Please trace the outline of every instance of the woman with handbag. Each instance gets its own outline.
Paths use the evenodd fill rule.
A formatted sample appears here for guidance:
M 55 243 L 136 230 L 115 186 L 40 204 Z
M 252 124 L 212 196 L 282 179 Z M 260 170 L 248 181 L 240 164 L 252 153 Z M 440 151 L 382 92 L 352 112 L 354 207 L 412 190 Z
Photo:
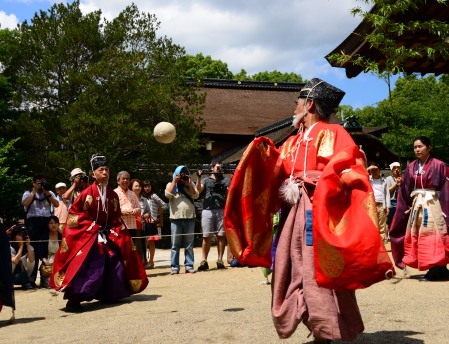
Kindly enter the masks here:
M 150 213 L 147 220 L 148 233 L 147 231 L 148 239 L 148 244 L 150 256 L 147 268 L 152 269 L 154 268 L 155 242 L 159 240 L 159 236 L 158 227 L 162 227 L 162 214 L 167 205 L 158 195 L 153 192 L 152 186 L 150 180 L 145 180 L 143 184 L 143 196 L 145 197 L 150 208 Z
M 59 231 L 59 220 L 57 216 L 53 215 L 50 218 L 48 225 L 48 231 L 44 234 L 43 239 L 44 243 L 42 246 L 42 252 L 40 252 L 38 259 L 42 262 L 39 268 L 40 276 L 40 287 L 43 288 L 52 289 L 49 285 L 49 280 L 52 273 L 53 267 L 54 258 L 59 246 L 63 235 Z

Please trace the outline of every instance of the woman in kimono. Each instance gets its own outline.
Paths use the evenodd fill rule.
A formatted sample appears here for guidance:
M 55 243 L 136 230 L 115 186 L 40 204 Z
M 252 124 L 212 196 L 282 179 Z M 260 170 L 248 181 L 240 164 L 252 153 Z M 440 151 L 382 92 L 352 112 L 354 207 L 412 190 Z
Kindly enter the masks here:
M 147 286 L 148 280 L 142 263 L 139 258 L 126 227 L 122 222 L 118 195 L 107 185 L 109 180 L 109 171 L 105 156 L 94 155 L 91 160 L 92 172 L 95 182 L 82 191 L 71 206 L 60 247 L 55 256 L 50 285 L 54 288 L 65 292 L 64 298 L 68 299 L 66 310 L 70 312 L 79 312 L 85 309 L 79 302 L 96 299 L 106 302 L 113 302 L 141 291 Z
M 390 237 L 393 257 L 396 265 L 404 271 L 407 265 L 421 271 L 428 270 L 421 281 L 433 281 L 449 279 L 449 272 L 446 266 L 449 262 L 449 238 L 448 234 L 449 198 L 448 168 L 445 163 L 433 157 L 431 153 L 431 144 L 430 139 L 424 136 L 419 136 L 414 141 L 414 150 L 417 160 L 411 162 L 404 172 L 401 180 L 396 212 L 390 230 Z
M 273 267 L 272 288 L 272 318 L 279 337 L 286 338 L 291 336 L 301 321 L 313 334 L 315 343 L 328 343 L 332 340 L 353 340 L 363 331 L 364 327 L 357 303 L 354 289 L 366 287 L 385 278 L 385 272 L 393 268 L 379 235 L 374 197 L 365 168 L 365 157 L 343 126 L 327 123 L 330 116 L 336 112 L 345 92 L 315 77 L 301 91 L 298 98 L 293 123 L 299 130 L 298 134 L 289 138 L 278 150 L 268 138 L 261 137 L 254 140 L 244 154 L 233 177 L 225 210 L 225 230 L 231 250 L 242 265 L 270 267 L 271 261 L 272 224 L 274 214 L 281 208 L 281 217 L 276 238 L 277 246 Z

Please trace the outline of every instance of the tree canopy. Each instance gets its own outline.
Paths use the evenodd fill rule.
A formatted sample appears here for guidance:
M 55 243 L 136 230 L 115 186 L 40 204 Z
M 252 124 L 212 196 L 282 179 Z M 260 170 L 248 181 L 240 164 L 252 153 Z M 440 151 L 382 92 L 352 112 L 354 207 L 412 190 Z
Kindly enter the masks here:
M 445 144 L 449 139 L 449 122 L 447 118 L 449 111 L 449 79 L 446 74 L 437 79 L 433 74 L 421 79 L 415 75 L 410 75 L 398 79 L 392 93 L 392 99 L 396 118 L 400 128 L 396 131 L 391 130 L 381 136 L 384 144 L 399 155 L 413 159 L 413 140 L 416 136 L 423 135 L 428 136 L 432 142 L 434 155 L 442 160 L 449 161 L 449 152 Z M 370 107 L 354 110 L 346 108 L 345 115 L 355 114 L 365 127 L 390 126 L 392 120 L 389 101 L 387 99 L 378 103 L 377 107 Z
M 296 82 L 300 83 L 304 81 L 300 75 L 292 72 L 290 73 L 285 72 L 285 73 L 275 70 L 270 72 L 266 71 L 256 73 L 252 75 L 247 74 L 246 70 L 242 69 L 236 75 L 229 70 L 227 63 L 220 60 L 215 60 L 208 56 L 204 57 L 202 53 L 199 53 L 195 56 L 189 55 L 186 56 L 187 64 L 187 70 L 185 76 L 196 79 L 212 78 L 223 79 L 230 79 L 250 81 L 261 81 L 284 82 Z
M 440 130 L 431 126 L 437 123 L 441 113 L 438 108 L 432 107 L 430 111 L 418 105 L 425 103 L 429 105 L 437 103 L 445 107 L 436 94 L 416 92 L 412 95 L 412 90 L 405 90 L 401 85 L 406 84 L 411 87 L 423 87 L 423 83 L 427 82 L 429 87 L 437 93 L 444 89 L 444 82 L 437 82 L 433 76 L 419 81 L 413 76 L 403 78 L 398 80 L 396 84 L 396 89 L 392 91 L 390 79 L 392 74 L 404 73 L 405 63 L 418 57 L 427 59 L 431 65 L 436 56 L 449 56 L 449 23 L 436 18 L 416 19 L 412 16 L 403 15 L 417 11 L 427 0 L 359 0 L 363 3 L 376 5 L 370 10 L 366 11 L 359 7 L 352 8 L 352 14 L 360 16 L 373 29 L 368 31 L 363 38 L 377 54 L 363 55 L 359 54 L 349 55 L 342 51 L 327 58 L 342 65 L 349 61 L 355 65 L 362 67 L 365 72 L 371 72 L 386 81 L 389 94 L 388 99 L 379 103 L 377 108 L 367 107 L 360 112 L 361 119 L 366 121 L 364 125 L 386 125 L 390 126 L 390 132 L 383 136 L 385 143 L 395 152 L 406 156 L 410 156 L 411 139 L 418 134 L 426 134 L 439 140 L 444 136 L 434 135 Z M 412 36 L 417 33 L 425 34 L 434 38 L 432 42 L 419 43 L 406 47 L 398 43 L 398 38 L 406 36 Z M 433 0 L 441 4 L 446 4 L 448 0 Z M 416 115 L 416 108 L 421 110 L 421 116 Z M 447 158 L 447 153 L 441 151 L 442 157 Z M 434 147 L 435 151 L 439 151 L 439 147 Z M 370 116 L 374 111 L 377 116 Z M 378 60 L 379 54 L 383 58 Z M 410 104 L 417 105 L 412 108 Z
M 204 99 L 185 81 L 185 50 L 166 37 L 158 37 L 157 32 L 159 25 L 154 14 L 140 13 L 135 5 L 128 6 L 117 17 L 110 21 L 101 18 L 101 12 L 97 11 L 83 15 L 79 8 L 79 1 L 68 4 L 55 4 L 46 12 L 36 13 L 29 23 L 25 21 L 19 26 L 16 39 L 7 42 L 11 56 L 5 65 L 4 76 L 10 79 L 14 90 L 14 107 L 22 110 L 19 118 L 13 124 L 8 135 L 21 138 L 16 147 L 28 153 L 30 170 L 42 172 L 54 178 L 76 167 L 89 169 L 88 162 L 93 153 L 100 152 L 106 155 L 115 169 L 139 170 L 141 164 L 153 161 L 176 163 L 191 161 L 201 144 L 199 134 L 203 124 L 199 115 Z M 152 129 L 159 121 L 169 121 L 177 127 L 177 141 L 182 142 L 181 149 L 177 144 L 165 145 L 156 142 L 152 135 Z

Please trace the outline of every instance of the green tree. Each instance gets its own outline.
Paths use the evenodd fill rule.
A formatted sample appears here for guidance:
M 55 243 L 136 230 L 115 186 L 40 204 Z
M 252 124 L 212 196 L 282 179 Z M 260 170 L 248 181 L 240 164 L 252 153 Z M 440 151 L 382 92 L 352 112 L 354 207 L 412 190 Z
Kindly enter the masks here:
M 14 145 L 18 139 L 6 142 L 3 138 L 0 138 L 0 218 L 7 226 L 11 225 L 15 219 L 23 218 L 24 213 L 21 204 L 21 198 L 25 187 L 30 184 L 31 178 L 25 176 L 20 170 L 15 168 L 19 165 L 20 156 L 16 153 Z
M 12 123 L 17 119 L 20 113 L 12 107 L 13 86 L 3 72 L 3 66 L 9 63 L 11 56 L 11 43 L 16 37 L 16 30 L 1 29 L 0 32 L 0 128 L 0 219 L 5 223 L 7 227 L 13 223 L 16 218 L 23 218 L 24 213 L 23 208 L 20 204 L 21 198 L 23 191 L 29 184 L 30 178 L 27 177 L 27 167 L 25 163 L 26 160 L 23 154 L 16 150 L 15 145 L 20 139 L 11 134 Z
M 387 83 L 389 94 L 388 99 L 390 122 L 393 138 L 400 138 L 402 129 L 401 115 L 397 112 L 401 109 L 396 108 L 392 96 L 391 75 L 404 72 L 404 65 L 415 58 L 427 57 L 431 62 L 437 55 L 447 56 L 449 52 L 448 38 L 449 34 L 449 23 L 435 19 L 426 20 L 413 19 L 405 14 L 416 12 L 427 0 L 359 0 L 364 3 L 375 5 L 372 10 L 366 11 L 359 7 L 352 8 L 352 15 L 359 15 L 370 29 L 363 38 L 368 42 L 372 50 L 379 53 L 368 56 L 359 54 L 348 55 L 343 51 L 328 57 L 329 61 L 342 65 L 348 62 L 362 67 L 365 72 L 370 72 L 376 75 Z M 430 44 L 417 44 L 407 48 L 402 45 L 398 44 L 398 38 L 403 36 L 412 35 L 419 32 L 430 34 L 436 39 Z M 403 143 L 395 139 L 391 147 L 395 151 L 399 152 Z M 445 4 L 448 0 L 434 0 L 439 3 Z M 382 61 L 377 60 L 379 54 L 383 57 Z
M 389 148 L 396 147 L 395 152 L 405 157 L 414 158 L 412 143 L 415 136 L 425 135 L 432 139 L 433 146 L 433 152 L 437 158 L 449 161 L 449 153 L 445 144 L 449 138 L 449 124 L 447 120 L 447 114 L 449 110 L 449 86 L 446 75 L 438 79 L 431 75 L 424 78 L 418 78 L 415 74 L 398 79 L 392 93 L 392 99 L 396 118 L 399 123 L 399 130 L 386 133 L 382 135 L 382 140 Z M 390 105 L 388 99 L 380 102 L 377 107 L 366 107 L 362 109 L 357 109 L 355 113 L 363 125 L 370 127 L 374 126 L 391 125 Z
M 292 72 L 290 73 L 285 72 L 285 73 L 279 72 L 281 71 L 273 70 L 275 71 L 267 72 L 269 71 L 261 72 L 257 73 L 250 76 L 250 80 L 261 81 L 285 82 L 290 82 L 299 83 L 304 82 L 304 81 L 300 75 Z
M 88 162 L 92 153 L 99 152 L 106 154 L 114 169 L 126 169 L 133 173 L 139 171 L 144 163 L 155 161 L 162 163 L 184 163 L 194 160 L 201 144 L 199 135 L 202 125 L 200 114 L 204 98 L 188 85 L 184 76 L 186 65 L 185 50 L 166 37 L 158 37 L 157 32 L 159 25 L 154 15 L 139 12 L 135 5 L 129 6 L 111 21 L 102 20 L 100 10 L 83 15 L 79 8 L 79 0 L 69 4 L 55 4 L 46 12 L 36 13 L 30 24 L 24 22 L 20 25 L 11 60 L 6 66 L 5 72 L 15 83 L 15 106 L 26 110 L 15 123 L 14 132 L 24 138 L 18 142 L 20 149 L 27 153 L 31 170 L 43 172 L 55 181 L 76 166 L 88 169 Z M 159 121 L 169 121 L 177 127 L 177 138 L 174 144 L 164 145 L 156 142 L 152 135 L 152 129 Z
M 198 54 L 194 56 L 190 55 L 186 55 L 186 63 L 187 69 L 184 76 L 196 79 L 212 78 L 223 79 L 233 79 L 233 74 L 228 68 L 227 63 L 225 63 L 220 60 L 213 60 L 209 55 L 205 57 L 202 53 L 198 53 Z
M 241 69 L 237 74 L 233 74 L 228 68 L 228 64 L 220 60 L 215 60 L 208 56 L 204 57 L 202 53 L 199 53 L 195 56 L 187 55 L 186 58 L 187 69 L 184 76 L 196 79 L 200 79 L 210 78 L 243 80 L 250 81 L 284 82 L 305 82 L 300 75 L 292 72 L 290 73 L 285 72 L 285 73 L 275 70 L 270 72 L 266 71 L 256 73 L 252 75 L 248 75 L 245 69 Z

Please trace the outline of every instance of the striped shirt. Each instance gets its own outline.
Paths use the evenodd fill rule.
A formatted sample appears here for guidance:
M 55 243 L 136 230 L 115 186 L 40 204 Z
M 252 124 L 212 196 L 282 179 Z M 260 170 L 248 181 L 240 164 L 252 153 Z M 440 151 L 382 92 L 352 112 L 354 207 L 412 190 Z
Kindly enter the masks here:
M 159 209 L 166 209 L 167 205 L 159 196 L 153 193 L 147 200 L 150 206 L 151 212 L 151 216 L 154 221 L 156 222 L 159 211 Z

